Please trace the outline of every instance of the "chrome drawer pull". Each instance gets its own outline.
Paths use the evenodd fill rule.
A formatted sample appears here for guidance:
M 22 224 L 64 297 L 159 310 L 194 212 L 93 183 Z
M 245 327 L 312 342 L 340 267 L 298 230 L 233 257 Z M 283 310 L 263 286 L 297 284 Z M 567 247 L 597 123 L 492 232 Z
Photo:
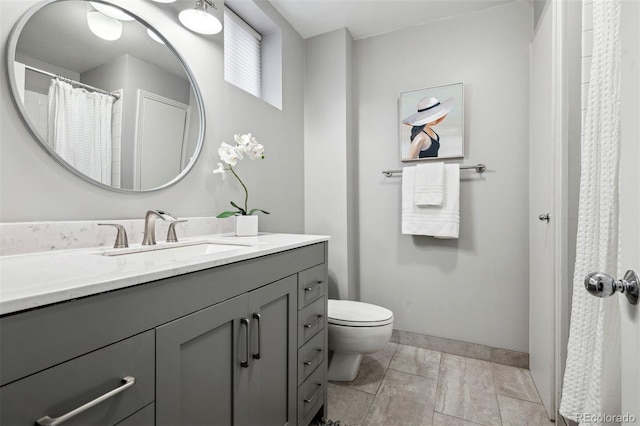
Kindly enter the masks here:
M 135 377 L 127 376 L 122 379 L 122 385 L 83 405 L 57 418 L 53 418 L 46 416 L 36 421 L 36 424 L 42 426 L 54 426 L 59 425 L 81 413 L 118 394 L 130 387 L 134 385 L 136 381 Z
M 304 328 L 311 328 L 318 324 L 323 318 L 324 317 L 322 314 L 318 314 L 317 317 L 317 319 L 308 324 L 304 324 Z
M 318 280 L 320 281 L 316 281 L 313 285 L 308 286 L 303 289 L 306 291 L 312 291 L 314 290 L 319 286 L 325 282 L 321 280 Z
M 322 349 L 317 349 L 317 355 L 312 359 L 308 361 L 304 361 L 304 365 L 308 366 L 313 364 L 321 355 L 323 351 Z
M 302 400 L 306 403 L 310 403 L 313 402 L 313 401 L 322 389 L 322 385 L 323 386 L 321 383 L 317 383 L 318 387 L 318 388 L 315 393 L 311 396 Z

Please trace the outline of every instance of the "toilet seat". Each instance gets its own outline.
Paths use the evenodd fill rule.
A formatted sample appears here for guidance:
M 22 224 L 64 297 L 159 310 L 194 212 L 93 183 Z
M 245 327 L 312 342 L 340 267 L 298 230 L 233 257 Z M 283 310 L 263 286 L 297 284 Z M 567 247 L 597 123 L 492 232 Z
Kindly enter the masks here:
M 328 302 L 328 324 L 355 327 L 371 327 L 387 325 L 393 323 L 393 312 L 387 309 L 376 305 L 361 302 L 346 300 L 334 300 L 330 299 Z

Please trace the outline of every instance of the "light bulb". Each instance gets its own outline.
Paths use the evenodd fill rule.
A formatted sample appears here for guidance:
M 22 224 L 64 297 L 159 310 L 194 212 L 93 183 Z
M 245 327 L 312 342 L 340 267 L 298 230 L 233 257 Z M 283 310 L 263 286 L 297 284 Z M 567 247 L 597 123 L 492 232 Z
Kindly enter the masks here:
M 97 11 L 89 11 L 87 14 L 87 20 L 89 27 L 93 34 L 105 40 L 113 41 L 118 39 L 122 36 L 123 26 L 121 21 L 111 18 Z
M 222 30 L 222 25 L 216 17 L 203 10 L 197 9 L 186 9 L 179 13 L 179 20 L 184 26 L 193 31 L 202 34 L 216 34 Z

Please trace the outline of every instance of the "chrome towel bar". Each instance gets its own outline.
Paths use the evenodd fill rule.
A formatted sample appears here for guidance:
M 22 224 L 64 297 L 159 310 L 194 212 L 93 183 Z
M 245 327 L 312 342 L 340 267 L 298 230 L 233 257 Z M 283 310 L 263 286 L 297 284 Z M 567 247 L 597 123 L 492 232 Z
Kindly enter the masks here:
M 480 163 L 475 165 L 469 166 L 460 166 L 460 169 L 475 169 L 476 172 L 481 174 L 485 172 L 486 168 L 486 164 L 480 164 Z M 382 173 L 383 174 L 387 177 L 391 177 L 395 174 L 399 174 L 402 173 L 402 170 L 392 170 L 386 169 L 388 170 L 383 170 Z

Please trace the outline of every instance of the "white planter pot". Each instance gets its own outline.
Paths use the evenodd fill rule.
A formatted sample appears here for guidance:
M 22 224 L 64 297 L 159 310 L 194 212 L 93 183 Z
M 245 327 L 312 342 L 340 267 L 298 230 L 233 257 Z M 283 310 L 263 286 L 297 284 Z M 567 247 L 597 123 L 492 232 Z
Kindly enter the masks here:
M 239 215 L 235 217 L 235 236 L 254 236 L 258 235 L 258 215 Z

